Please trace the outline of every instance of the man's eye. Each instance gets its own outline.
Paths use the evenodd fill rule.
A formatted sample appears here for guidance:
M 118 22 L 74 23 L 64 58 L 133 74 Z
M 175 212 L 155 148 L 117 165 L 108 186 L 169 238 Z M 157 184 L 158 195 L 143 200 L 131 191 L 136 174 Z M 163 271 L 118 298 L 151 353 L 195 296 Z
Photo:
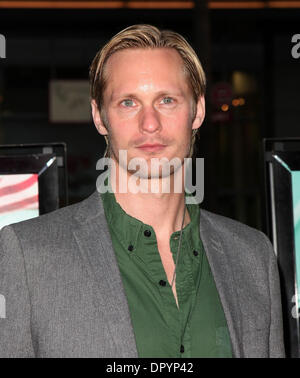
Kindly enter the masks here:
M 130 107 L 134 105 L 134 104 L 133 100 L 129 99 L 125 99 L 127 100 L 123 100 L 122 103 L 125 107 Z
M 174 102 L 174 100 L 170 97 L 166 97 L 162 99 L 162 102 L 165 104 L 170 104 Z

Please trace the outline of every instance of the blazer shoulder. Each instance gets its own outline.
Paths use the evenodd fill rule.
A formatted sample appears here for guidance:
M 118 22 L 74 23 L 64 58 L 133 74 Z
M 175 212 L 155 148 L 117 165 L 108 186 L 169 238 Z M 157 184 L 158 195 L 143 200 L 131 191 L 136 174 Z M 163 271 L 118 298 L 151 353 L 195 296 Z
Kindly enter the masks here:
M 77 227 L 81 222 L 89 220 L 89 218 L 97 215 L 101 212 L 102 206 L 98 192 L 95 192 L 87 198 L 75 204 L 69 205 L 46 214 L 44 214 L 34 218 L 9 225 L 8 227 L 12 228 L 17 235 L 25 237 L 29 235 L 34 238 L 34 234 L 39 238 L 43 235 L 47 235 L 65 232 Z M 2 229 L 5 233 L 6 226 Z
M 233 248 L 233 250 L 252 252 L 253 253 L 262 255 L 264 250 L 266 255 L 274 254 L 272 245 L 268 237 L 262 232 L 254 228 L 233 219 L 217 214 L 205 210 L 201 210 L 200 227 L 206 231 L 204 232 L 210 232 L 215 235 L 219 239 L 221 243 L 225 245 L 229 248 Z
M 17 232 L 23 232 L 35 229 L 36 230 L 48 229 L 49 231 L 57 225 L 60 227 L 69 225 L 72 220 L 74 215 L 78 208 L 80 203 L 76 203 L 53 211 L 49 213 L 41 215 L 40 216 L 23 221 L 8 225 L 13 228 Z
M 256 233 L 262 234 L 262 232 L 241 222 L 225 216 L 218 214 L 202 209 L 201 210 L 201 219 L 205 221 L 210 223 L 213 226 L 224 232 L 238 234 L 258 234 Z

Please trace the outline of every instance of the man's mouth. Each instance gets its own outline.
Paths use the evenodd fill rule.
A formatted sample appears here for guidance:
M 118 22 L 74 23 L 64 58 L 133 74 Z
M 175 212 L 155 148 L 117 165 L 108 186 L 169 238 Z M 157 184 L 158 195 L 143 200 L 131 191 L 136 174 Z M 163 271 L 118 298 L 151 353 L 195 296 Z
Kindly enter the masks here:
M 138 148 L 141 150 L 149 152 L 157 152 L 163 150 L 166 146 L 167 145 L 157 143 L 153 144 L 146 143 L 148 144 L 144 144 L 137 147 Z

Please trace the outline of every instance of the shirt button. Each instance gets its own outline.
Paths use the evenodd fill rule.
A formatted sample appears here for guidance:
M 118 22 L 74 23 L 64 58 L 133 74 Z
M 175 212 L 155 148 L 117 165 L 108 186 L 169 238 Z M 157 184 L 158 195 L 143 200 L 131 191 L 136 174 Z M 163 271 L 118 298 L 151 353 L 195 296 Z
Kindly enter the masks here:
M 147 230 L 144 231 L 144 235 L 147 237 L 150 237 L 151 235 L 151 231 L 147 229 Z
M 161 286 L 166 286 L 166 281 L 162 280 L 160 280 L 159 283 Z
M 128 248 L 129 251 L 133 251 L 134 248 L 133 245 L 129 245 Z
M 180 353 L 184 353 L 184 346 L 182 344 L 180 348 Z
M 193 252 L 194 256 L 198 256 L 198 251 L 194 250 Z

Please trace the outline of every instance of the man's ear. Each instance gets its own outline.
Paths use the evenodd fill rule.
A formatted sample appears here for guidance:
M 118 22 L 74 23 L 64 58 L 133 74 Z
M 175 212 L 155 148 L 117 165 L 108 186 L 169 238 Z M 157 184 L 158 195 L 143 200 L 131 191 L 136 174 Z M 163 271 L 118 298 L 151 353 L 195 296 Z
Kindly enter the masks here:
M 100 112 L 97 105 L 95 100 L 93 98 L 91 101 L 92 115 L 94 123 L 98 131 L 101 135 L 107 135 L 108 133 L 108 132 L 101 118 Z
M 196 106 L 196 115 L 192 125 L 192 129 L 198 129 L 202 124 L 204 120 L 205 116 L 205 99 L 203 94 L 199 99 Z

